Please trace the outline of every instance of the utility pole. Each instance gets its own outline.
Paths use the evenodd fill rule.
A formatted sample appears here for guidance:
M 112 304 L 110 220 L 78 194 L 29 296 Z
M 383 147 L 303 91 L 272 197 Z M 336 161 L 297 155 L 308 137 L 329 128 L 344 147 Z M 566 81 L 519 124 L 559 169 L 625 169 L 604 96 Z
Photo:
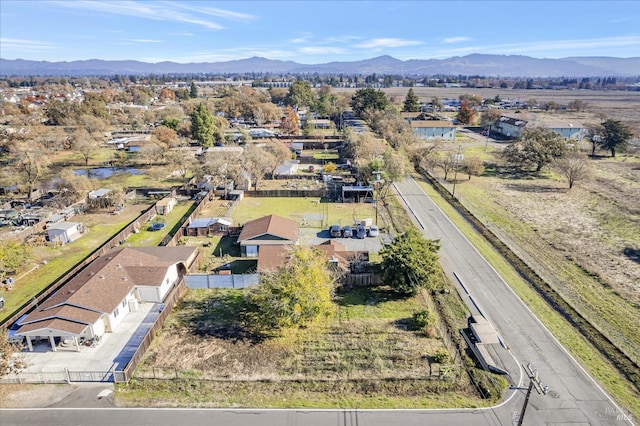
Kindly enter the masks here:
M 458 148 L 458 152 L 455 156 L 454 154 L 455 169 L 454 180 L 452 192 L 452 197 L 455 198 L 455 190 L 457 179 L 458 166 L 459 162 L 463 160 L 464 156 L 460 154 L 461 146 L 460 144 Z
M 529 384 L 527 390 L 524 403 L 518 421 L 517 426 L 522 426 L 524 417 L 531 393 L 532 389 L 536 390 L 538 394 L 547 395 L 548 386 L 543 386 L 538 376 L 537 370 L 533 370 L 530 364 L 522 365 L 529 379 Z M 519 389 L 517 388 L 511 388 L 514 389 Z

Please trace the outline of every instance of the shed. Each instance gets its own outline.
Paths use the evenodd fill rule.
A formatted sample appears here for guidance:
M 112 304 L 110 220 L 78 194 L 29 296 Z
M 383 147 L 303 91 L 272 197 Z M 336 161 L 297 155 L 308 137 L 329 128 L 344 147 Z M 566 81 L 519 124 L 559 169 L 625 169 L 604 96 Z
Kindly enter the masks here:
M 69 243 L 81 237 L 83 229 L 83 225 L 81 223 L 71 222 L 59 222 L 54 224 L 49 225 L 47 229 L 47 237 L 50 242 Z
M 158 201 L 155 206 L 156 213 L 162 215 L 168 215 L 177 204 L 177 198 L 169 196 Z
M 223 218 L 211 217 L 209 218 L 197 218 L 192 220 L 185 230 L 187 236 L 199 236 L 222 235 L 227 235 L 232 222 L 231 218 Z

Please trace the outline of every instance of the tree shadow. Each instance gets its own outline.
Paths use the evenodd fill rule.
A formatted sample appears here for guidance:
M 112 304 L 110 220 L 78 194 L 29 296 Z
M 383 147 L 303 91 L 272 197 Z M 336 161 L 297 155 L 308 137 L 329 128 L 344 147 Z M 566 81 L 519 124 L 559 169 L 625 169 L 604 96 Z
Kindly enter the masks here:
M 234 342 L 248 342 L 255 344 L 264 341 L 264 336 L 251 331 L 246 326 L 243 320 L 249 307 L 242 291 L 211 291 L 211 294 L 197 301 L 180 302 L 189 305 L 181 307 L 181 311 L 191 313 L 182 318 L 183 322 L 188 323 L 193 333 L 198 336 L 209 336 Z
M 388 301 L 401 300 L 405 299 L 409 296 L 399 294 L 387 286 L 378 286 L 374 287 L 358 287 L 347 290 L 337 296 L 337 302 L 339 306 L 367 305 L 371 306 Z
M 218 242 L 216 246 L 213 251 L 214 256 L 228 255 L 234 257 L 240 257 L 241 254 L 239 245 L 236 244 L 237 240 L 237 236 L 223 236 Z
M 533 193 L 565 193 L 567 190 L 567 188 L 563 188 L 547 186 L 531 185 L 520 183 L 515 183 L 511 184 L 507 183 L 505 187 L 512 190 L 520 192 Z
M 640 263 L 640 248 L 634 248 L 629 246 L 625 246 L 623 250 L 623 254 L 630 260 L 636 263 Z

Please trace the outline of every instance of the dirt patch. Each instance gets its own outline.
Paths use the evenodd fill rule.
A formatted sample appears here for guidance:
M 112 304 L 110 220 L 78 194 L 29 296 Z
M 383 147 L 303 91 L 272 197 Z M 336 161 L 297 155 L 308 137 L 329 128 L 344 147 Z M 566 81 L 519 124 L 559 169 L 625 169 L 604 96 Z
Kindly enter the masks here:
M 0 386 L 0 408 L 41 408 L 50 406 L 62 400 L 70 394 L 77 388 L 73 385 L 66 385 L 44 384 L 38 385 L 4 384 Z

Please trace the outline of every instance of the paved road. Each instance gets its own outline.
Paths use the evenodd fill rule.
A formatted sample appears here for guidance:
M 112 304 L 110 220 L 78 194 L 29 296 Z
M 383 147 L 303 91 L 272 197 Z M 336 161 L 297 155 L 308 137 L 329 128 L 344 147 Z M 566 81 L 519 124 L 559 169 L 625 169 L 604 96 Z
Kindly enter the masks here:
M 597 425 L 624 424 L 625 420 L 618 408 L 604 392 L 565 350 L 462 234 L 412 179 L 407 179 L 395 186 L 422 229 L 425 237 L 442 240 L 441 262 L 445 271 L 456 285 L 459 292 L 472 311 L 479 309 L 492 324 L 514 357 L 511 361 L 503 359 L 515 384 L 522 387 L 526 384 L 518 365 L 529 363 L 538 370 L 540 379 L 549 389 L 549 396 L 533 394 L 525 419 L 525 424 L 571 423 Z M 506 424 L 515 412 L 519 411 L 521 400 L 521 396 L 494 410 L 502 424 Z M 461 281 L 469 294 L 461 287 Z M 470 294 L 475 303 L 471 303 Z
M 502 360 L 511 373 L 510 378 L 519 388 L 526 385 L 519 367 L 520 363 L 531 363 L 539 372 L 540 380 L 550 389 L 547 396 L 533 394 L 524 420 L 524 425 L 563 424 L 619 425 L 632 423 L 561 346 L 518 298 L 484 259 L 413 180 L 405 180 L 396 187 L 428 237 L 442 239 L 441 259 L 444 269 L 456 284 L 459 292 L 472 311 L 481 311 L 492 323 L 512 353 Z M 523 390 L 511 390 L 503 404 L 487 409 L 451 410 L 198 410 L 103 409 L 90 411 L 74 409 L 4 410 L 0 413 L 0 425 L 28 425 L 37 424 L 60 425 L 74 424 L 85 425 L 142 424 L 165 425 L 181 424 L 198 425 L 292 425 L 336 425 L 340 426 L 357 425 L 489 425 L 514 425 L 523 402 Z M 464 283 L 466 292 L 459 283 Z

